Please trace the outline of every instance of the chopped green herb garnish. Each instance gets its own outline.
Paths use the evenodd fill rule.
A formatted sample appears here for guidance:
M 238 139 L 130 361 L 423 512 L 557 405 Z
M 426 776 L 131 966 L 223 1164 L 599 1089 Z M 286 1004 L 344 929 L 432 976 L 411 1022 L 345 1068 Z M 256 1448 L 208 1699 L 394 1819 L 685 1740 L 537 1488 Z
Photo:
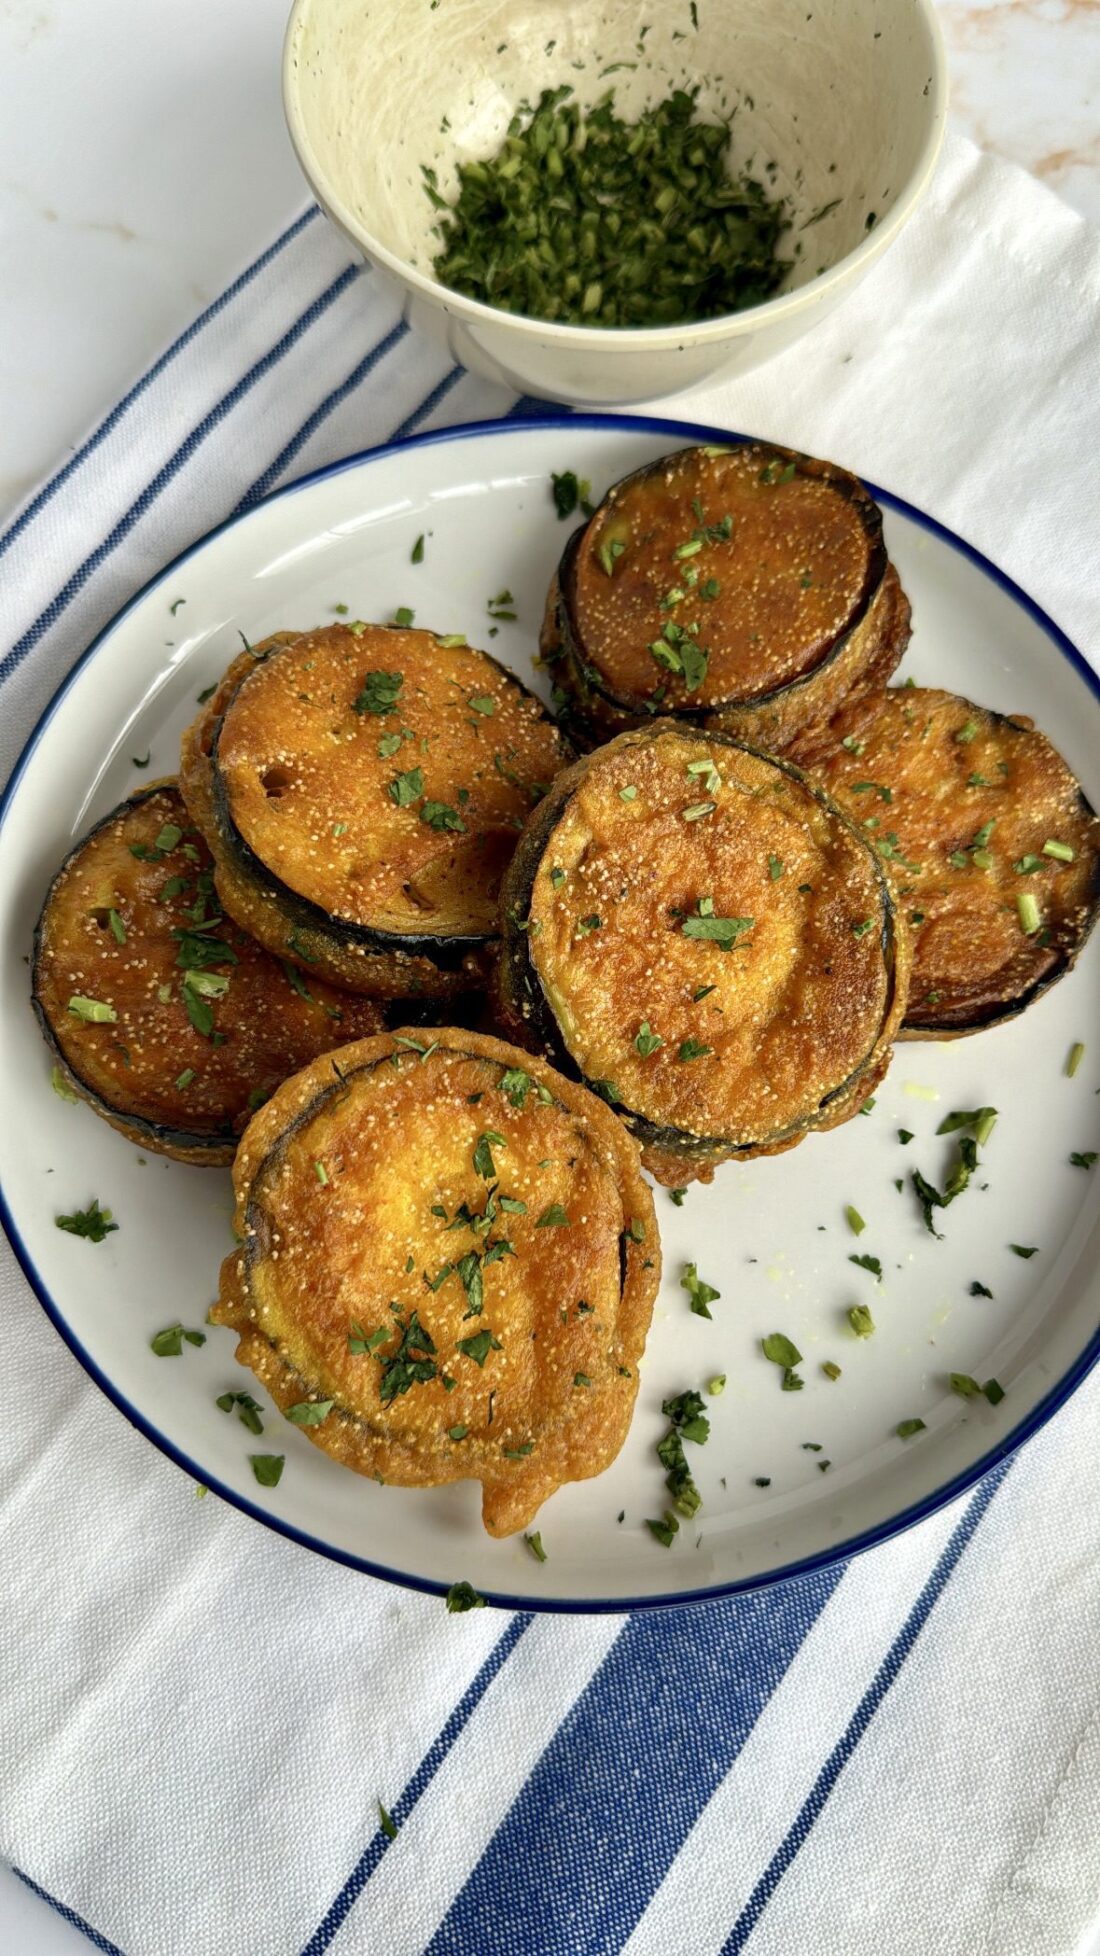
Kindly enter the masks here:
M 973 1129 L 977 1145 L 985 1146 L 996 1122 L 998 1110 L 990 1106 L 972 1110 L 957 1110 L 948 1114 L 936 1129 L 937 1135 L 946 1135 L 965 1129 Z
M 994 1295 L 991 1289 L 986 1286 L 978 1280 L 973 1280 L 970 1284 L 968 1294 L 973 1297 L 980 1296 L 992 1299 Z
M 847 1315 L 850 1326 L 857 1337 L 864 1339 L 872 1335 L 875 1329 L 872 1313 L 868 1307 L 861 1305 L 854 1305 L 849 1308 Z
M 238 1410 L 238 1417 L 247 1430 L 258 1436 L 264 1431 L 260 1414 L 262 1409 L 257 1401 L 246 1391 L 229 1391 L 219 1396 L 215 1402 L 216 1406 L 225 1413 L 231 1412 L 235 1406 Z
M 1098 1158 L 1096 1151 L 1088 1151 L 1084 1152 L 1073 1152 L 1068 1156 L 1069 1164 L 1084 1170 L 1090 1170 Z
M 870 1272 L 879 1282 L 882 1278 L 882 1267 L 879 1258 L 867 1254 L 860 1255 L 852 1254 L 847 1258 L 850 1262 Z
M 480 1331 L 456 1342 L 456 1349 L 482 1368 L 490 1351 L 502 1349 L 501 1341 L 487 1328 L 482 1328 Z
M 447 804 L 432 800 L 423 800 L 419 813 L 421 822 L 437 831 L 465 832 L 465 824 L 456 809 Z
M 710 1303 L 720 1298 L 721 1292 L 698 1276 L 696 1264 L 690 1263 L 684 1266 L 680 1280 L 681 1285 L 689 1295 L 691 1313 L 710 1319 L 712 1315 L 708 1307 Z
M 849 1227 L 856 1236 L 862 1234 L 866 1226 L 864 1219 L 853 1206 L 848 1205 L 845 1210 L 845 1216 Z
M 408 807 L 423 795 L 423 777 L 421 768 L 418 766 L 397 774 L 388 783 L 386 791 L 390 799 L 399 807 Z
M 410 554 L 410 562 L 417 565 L 424 560 L 425 548 L 425 537 L 422 532 L 414 542 Z
M 646 1525 L 655 1539 L 665 1547 L 671 1547 L 674 1537 L 679 1531 L 679 1523 L 674 1513 L 670 1509 L 661 1520 L 646 1518 Z
M 415 1383 L 427 1383 L 437 1376 L 436 1348 L 430 1335 L 420 1322 L 417 1311 L 412 1310 L 407 1321 L 395 1313 L 393 1330 L 402 1333 L 397 1346 L 387 1357 L 379 1357 L 382 1369 L 379 1384 L 379 1395 L 383 1405 L 407 1393 Z
M 250 1455 L 249 1458 L 256 1481 L 265 1488 L 274 1488 L 280 1483 L 286 1456 L 262 1455 Z
M 117 1022 L 117 1012 L 113 1006 L 84 996 L 75 995 L 69 998 L 67 1009 L 71 1014 L 87 1023 L 97 1023 L 112 1024 Z
M 686 1187 L 667 1189 L 667 1193 L 674 1206 L 678 1208 L 682 1207 L 688 1191 Z
M 1013 1253 L 1022 1259 L 1028 1260 L 1038 1253 L 1038 1246 L 1027 1246 L 1011 1243 L 1008 1246 Z
M 711 1378 L 707 1384 L 707 1391 L 712 1396 L 721 1396 L 725 1389 L 727 1381 L 726 1374 L 719 1374 Z
M 287 1407 L 285 1416 L 291 1423 L 305 1427 L 319 1426 L 326 1419 L 333 1406 L 334 1401 L 330 1399 L 300 1401 Z
M 695 120 L 698 89 L 677 89 L 630 121 L 618 116 L 610 93 L 592 107 L 572 100 L 569 85 L 543 90 L 534 107 L 517 111 L 495 155 L 458 164 L 458 199 L 449 209 L 440 196 L 434 167 L 422 165 L 425 195 L 441 215 L 434 273 L 442 283 L 494 307 L 543 319 L 597 326 L 645 326 L 716 317 L 758 302 L 774 291 L 788 266 L 777 255 L 787 209 L 752 177 L 732 178 L 726 158 L 730 124 Z M 569 516 L 575 507 L 569 473 L 552 479 L 558 515 Z
M 467 1582 L 461 1581 L 452 1585 L 446 1593 L 446 1605 L 448 1613 L 463 1613 L 486 1606 L 486 1599 Z
M 571 469 L 558 474 L 551 473 L 552 496 L 559 520 L 565 520 L 580 507 L 585 515 L 590 516 L 594 513 L 589 500 L 591 485 L 587 479 L 579 478 Z
M 372 669 L 366 673 L 361 690 L 352 703 L 352 711 L 361 716 L 366 714 L 383 717 L 396 711 L 403 683 L 403 675 L 399 673 L 388 673 L 379 669 Z
M 181 1356 L 183 1341 L 195 1347 L 202 1347 L 207 1340 L 204 1332 L 183 1327 L 179 1322 L 155 1335 L 150 1341 L 150 1349 L 159 1357 Z
M 540 1531 L 524 1535 L 524 1541 L 534 1558 L 540 1563 L 544 1563 L 548 1560 L 541 1536 Z
M 79 1097 L 69 1084 L 59 1065 L 55 1064 L 51 1067 L 50 1081 L 52 1090 L 62 1100 L 72 1104 L 78 1104 Z
M 640 1055 L 644 1058 L 648 1058 L 664 1044 L 663 1039 L 652 1032 L 648 1020 L 643 1020 L 640 1028 L 634 1039 L 634 1044 Z
M 677 1053 L 677 1061 L 681 1063 L 687 1063 L 713 1053 L 713 1047 L 689 1037 L 680 1044 Z
M 97 1198 L 93 1198 L 87 1209 L 55 1217 L 55 1225 L 63 1231 L 96 1243 L 102 1242 L 109 1233 L 116 1232 L 119 1227 L 112 1219 L 112 1210 L 101 1209 Z
M 500 1090 L 509 1100 L 513 1107 L 522 1110 L 532 1085 L 531 1077 L 521 1068 L 510 1068 L 505 1070 L 498 1084 Z
M 802 1362 L 802 1355 L 794 1344 L 782 1333 L 771 1334 L 762 1341 L 763 1355 L 771 1362 L 784 1367 L 792 1367 Z
M 895 1429 L 897 1436 L 903 1439 L 908 1439 L 920 1431 L 926 1430 L 926 1424 L 919 1416 L 901 1421 Z
M 1076 1042 L 1070 1047 L 1065 1066 L 1065 1077 L 1073 1078 L 1077 1072 L 1085 1053 L 1086 1048 L 1083 1042 Z
M 1064 864 L 1072 864 L 1075 860 L 1075 852 L 1072 847 L 1056 839 L 1047 839 L 1044 843 L 1042 849 L 1042 855 Z
M 368 1354 L 374 1352 L 387 1342 L 391 1335 L 391 1326 L 381 1326 L 368 1335 L 359 1323 L 353 1320 L 347 1340 L 348 1352 L 357 1355 Z
M 842 1368 L 832 1360 L 822 1362 L 821 1369 L 824 1375 L 834 1382 L 842 1376 Z
M 506 1146 L 505 1137 L 495 1130 L 487 1130 L 479 1136 L 473 1154 L 473 1165 L 477 1174 L 486 1181 L 492 1181 L 496 1179 L 497 1172 L 492 1153 L 493 1146 L 502 1148 Z
M 949 1376 L 950 1389 L 959 1396 L 966 1398 L 981 1396 L 982 1389 L 978 1382 L 968 1375 L 952 1372 Z
M 1042 922 L 1041 914 L 1035 897 L 1029 892 L 1023 892 L 1017 897 L 1016 904 L 1021 931 L 1026 935 L 1033 935 L 1040 930 Z
M 549 1205 L 538 1218 L 534 1227 L 538 1228 L 551 1227 L 570 1227 L 570 1219 L 561 1203 L 556 1202 Z

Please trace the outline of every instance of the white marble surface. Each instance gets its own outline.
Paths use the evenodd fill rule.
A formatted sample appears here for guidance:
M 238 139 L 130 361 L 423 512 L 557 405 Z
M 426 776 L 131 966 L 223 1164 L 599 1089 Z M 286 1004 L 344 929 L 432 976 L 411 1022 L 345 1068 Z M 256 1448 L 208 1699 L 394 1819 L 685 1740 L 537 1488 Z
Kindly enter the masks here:
M 61 460 L 139 371 L 277 230 L 305 196 L 283 129 L 277 83 L 284 0 L 0 0 L 0 241 L 5 275 L 0 287 L 0 520 Z M 1100 0 L 938 0 L 952 65 L 954 122 L 977 141 L 1031 170 L 1085 215 L 1100 223 Z M 91 1945 L 0 1867 L 0 1947 L 16 1956 L 73 1956 Z M 1100 1956 L 1099 1938 L 1065 1956 Z

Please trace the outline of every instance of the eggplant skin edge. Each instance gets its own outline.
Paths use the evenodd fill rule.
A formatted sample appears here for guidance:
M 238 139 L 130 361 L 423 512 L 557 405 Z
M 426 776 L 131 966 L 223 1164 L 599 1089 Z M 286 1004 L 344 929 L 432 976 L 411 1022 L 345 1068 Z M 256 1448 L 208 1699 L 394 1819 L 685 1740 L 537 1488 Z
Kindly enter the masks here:
M 235 826 L 217 764 L 217 745 L 224 719 L 238 688 L 258 661 L 304 634 L 289 632 L 274 635 L 233 660 L 211 701 L 183 735 L 179 781 L 186 803 L 215 859 L 215 885 L 224 907 L 239 925 L 274 954 L 347 990 L 383 998 L 448 997 L 483 986 L 487 977 L 495 937 L 478 933 L 397 933 L 342 921 L 288 887 L 261 861 Z M 482 654 L 514 685 L 523 686 L 513 673 L 488 653 Z
M 908 989 L 910 942 L 888 874 L 856 825 L 818 784 L 793 763 L 724 732 L 708 728 L 705 739 L 743 752 L 774 766 L 802 785 L 824 809 L 854 835 L 872 863 L 881 901 L 881 948 L 890 983 L 886 1009 L 875 1042 L 858 1067 L 823 1099 L 816 1111 L 790 1127 L 743 1143 L 656 1125 L 617 1102 L 614 1109 L 641 1146 L 643 1163 L 660 1182 L 671 1186 L 686 1179 L 711 1180 L 714 1168 L 724 1161 L 784 1152 L 810 1133 L 838 1125 L 855 1113 L 884 1074 L 902 1020 Z M 513 1039 L 542 1054 L 564 1074 L 598 1091 L 582 1074 L 565 1045 L 529 953 L 529 938 L 519 921 L 528 914 L 534 880 L 552 834 L 570 797 L 600 753 L 585 755 L 555 779 L 548 794 L 529 819 L 503 883 L 501 898 L 501 947 L 495 974 L 495 1001 L 499 1017 Z M 684 732 L 679 722 L 670 719 L 618 736 L 631 744 L 657 738 L 664 732 Z
M 910 638 L 911 608 L 896 570 L 886 555 L 879 507 L 865 491 L 866 501 L 856 504 L 871 544 L 866 590 L 856 613 L 816 665 L 793 680 L 753 699 L 732 699 L 703 706 L 681 705 L 660 715 L 702 732 L 723 731 L 775 752 L 825 723 L 842 704 L 885 686 L 903 656 Z M 540 653 L 566 698 L 561 710 L 563 724 L 576 746 L 593 746 L 621 731 L 653 724 L 649 712 L 611 692 L 588 664 L 573 619 L 573 591 L 575 564 L 590 524 L 584 524 L 569 535 L 549 591 L 540 641 Z M 844 471 L 834 480 L 829 467 L 794 450 L 769 447 L 768 453 L 826 473 L 837 492 L 855 500 Z M 643 476 L 661 462 L 633 473 Z M 615 489 L 635 478 L 628 475 Z
M 32 975 L 31 1006 L 52 1059 L 71 1090 L 103 1120 L 133 1144 L 172 1159 L 196 1166 L 228 1166 L 235 1156 L 239 1138 L 233 1133 L 207 1135 L 147 1120 L 141 1116 L 125 1114 L 100 1097 L 74 1068 L 63 1052 L 38 994 L 38 973 L 43 947 L 43 927 L 56 887 L 73 856 L 84 849 L 93 836 L 116 820 L 120 810 L 116 806 L 75 843 L 52 878 L 34 928 L 31 959 Z M 126 798 L 126 805 L 142 802 L 177 784 L 169 777 L 146 784 Z

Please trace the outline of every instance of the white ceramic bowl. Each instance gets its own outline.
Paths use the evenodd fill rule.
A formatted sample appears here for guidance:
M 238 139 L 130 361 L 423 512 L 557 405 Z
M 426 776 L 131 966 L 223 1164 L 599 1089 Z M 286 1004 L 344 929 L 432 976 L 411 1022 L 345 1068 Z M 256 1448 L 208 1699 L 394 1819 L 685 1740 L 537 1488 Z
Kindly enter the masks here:
M 606 405 L 663 397 L 716 374 L 747 369 L 778 353 L 834 308 L 899 232 L 929 182 L 942 138 L 946 109 L 946 63 L 932 0 L 695 0 L 593 0 L 294 0 L 284 52 L 283 99 L 297 155 L 320 203 L 359 253 L 403 288 L 405 317 L 473 372 L 536 395 L 576 404 Z M 614 89 L 619 112 L 632 116 L 678 87 L 699 87 L 699 112 L 719 119 L 735 109 L 729 161 L 735 173 L 775 164 L 767 179 L 791 206 L 797 260 L 776 297 L 741 312 L 693 324 L 640 329 L 604 329 L 552 324 L 486 306 L 440 285 L 431 274 L 436 214 L 424 192 L 421 165 L 434 167 L 445 198 L 457 189 L 457 163 L 495 153 L 518 106 L 566 80 L 583 103 Z

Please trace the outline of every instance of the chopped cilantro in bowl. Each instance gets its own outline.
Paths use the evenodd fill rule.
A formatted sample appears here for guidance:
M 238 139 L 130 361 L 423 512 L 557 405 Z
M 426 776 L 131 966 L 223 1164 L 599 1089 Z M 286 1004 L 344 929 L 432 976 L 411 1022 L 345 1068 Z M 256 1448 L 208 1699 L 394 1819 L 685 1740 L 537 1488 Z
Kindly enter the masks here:
M 630 122 L 616 113 L 613 90 L 589 108 L 575 102 L 570 84 L 542 90 L 534 109 L 524 106 L 512 119 L 496 155 L 458 164 L 458 196 L 451 206 L 440 195 L 435 167 L 421 165 L 424 191 L 438 213 L 433 271 L 443 285 L 501 310 L 561 323 L 601 327 L 644 327 L 722 317 L 770 298 L 789 268 L 778 247 L 789 222 L 785 203 L 751 176 L 732 177 L 726 163 L 731 123 L 696 118 L 697 88 L 677 90 Z

